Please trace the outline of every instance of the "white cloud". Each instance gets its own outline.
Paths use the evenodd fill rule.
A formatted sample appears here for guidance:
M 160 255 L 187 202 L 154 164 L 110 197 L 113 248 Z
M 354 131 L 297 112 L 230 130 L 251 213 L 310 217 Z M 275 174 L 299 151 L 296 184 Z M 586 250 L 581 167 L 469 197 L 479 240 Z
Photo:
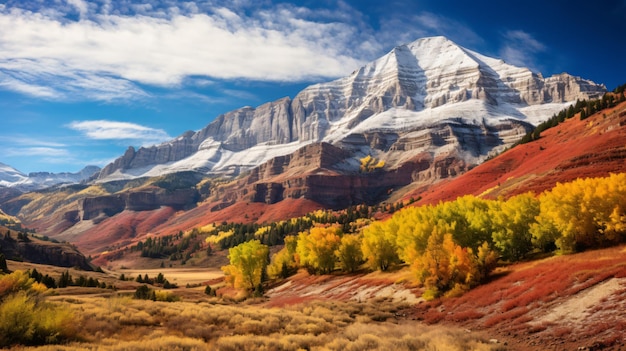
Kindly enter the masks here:
M 15 79 L 7 75 L 0 72 L 0 88 L 17 92 L 35 97 L 47 99 L 56 99 L 60 98 L 61 94 L 54 89 L 50 87 L 40 85 L 36 83 L 29 83 L 21 80 Z
M 0 34 L 0 56 L 0 85 L 4 88 L 42 98 L 55 99 L 69 99 L 73 96 L 106 101 L 125 98 L 136 99 L 149 95 L 139 86 L 144 85 L 178 87 L 190 76 L 209 77 L 213 79 L 241 79 L 271 81 L 302 81 L 310 79 L 342 76 L 364 63 L 359 54 L 346 49 L 360 33 L 351 25 L 338 22 L 309 20 L 310 13 L 300 8 L 285 5 L 262 10 L 248 16 L 227 8 L 213 8 L 211 12 L 198 13 L 198 8 L 193 6 L 158 8 L 149 4 L 133 7 L 123 2 L 112 9 L 110 2 L 102 5 L 99 13 L 90 12 L 90 6 L 85 0 L 66 0 L 82 14 L 78 22 L 59 16 L 59 11 L 48 13 L 30 11 L 13 7 L 0 11 Z M 123 11 L 131 11 L 136 15 L 130 16 Z
M 67 127 L 80 132 L 90 139 L 103 140 L 130 140 L 139 141 L 143 146 L 150 145 L 172 139 L 163 129 L 156 129 L 133 123 L 102 120 L 93 120 L 91 121 L 75 121 L 70 123 Z
M 348 74 L 361 65 L 380 56 L 397 45 L 410 42 L 422 36 L 444 35 L 462 44 L 480 43 L 482 39 L 463 23 L 434 13 L 407 11 L 381 17 L 380 23 L 372 24 L 367 16 L 343 1 L 333 2 L 332 8 L 309 8 L 288 3 L 273 4 L 269 1 L 229 0 L 189 1 L 153 0 L 140 3 L 130 0 L 73 0 L 55 1 L 56 7 L 42 6 L 40 2 L 9 0 L 6 6 L 0 8 L 0 88 L 50 100 L 81 100 L 114 101 L 153 98 L 148 91 L 154 86 L 172 89 L 186 89 L 193 80 L 250 80 L 276 82 L 301 82 L 340 77 Z
M 528 33 L 520 30 L 510 30 L 503 34 L 504 43 L 500 50 L 500 56 L 507 62 L 516 66 L 527 67 L 535 71 L 539 70 L 536 61 L 536 55 L 542 52 L 546 51 L 546 46 Z
M 86 1 L 82 0 L 67 0 L 68 4 L 74 6 L 79 13 L 81 17 L 83 17 L 87 15 L 89 9 L 88 8 L 88 4 Z

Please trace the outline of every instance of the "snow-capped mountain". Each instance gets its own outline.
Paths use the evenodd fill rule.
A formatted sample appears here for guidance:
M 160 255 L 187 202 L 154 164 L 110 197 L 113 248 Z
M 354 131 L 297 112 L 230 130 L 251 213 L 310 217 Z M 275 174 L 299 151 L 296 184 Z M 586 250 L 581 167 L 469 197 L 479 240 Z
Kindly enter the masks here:
M 386 55 L 360 68 L 347 77 L 307 87 L 292 99 L 288 97 L 264 104 L 256 108 L 246 107 L 221 115 L 199 132 L 188 132 L 169 142 L 137 150 L 129 148 L 125 154 L 103 169 L 99 177 L 100 181 L 158 175 L 190 170 L 208 173 L 235 174 L 260 165 L 275 157 L 289 154 L 311 143 L 325 142 L 352 152 L 356 158 L 370 154 L 385 160 L 388 168 L 399 167 L 406 161 L 426 152 L 432 156 L 453 152 L 471 164 L 477 164 L 488 155 L 515 142 L 531 127 L 579 99 L 598 98 L 606 91 L 605 86 L 565 73 L 546 78 L 528 69 L 507 64 L 501 60 L 487 57 L 462 47 L 443 37 L 431 37 L 397 47 Z M 340 165 L 347 171 L 358 169 L 358 160 Z
M 15 188 L 23 191 L 27 191 L 41 189 L 60 184 L 69 183 L 78 183 L 84 180 L 88 179 L 96 173 L 100 171 L 100 168 L 96 166 L 88 166 L 76 173 L 70 173 L 66 172 L 60 173 L 40 172 L 36 172 L 26 175 L 12 167 L 0 162 L 0 187 L 6 187 Z
M 7 187 L 13 186 L 13 185 L 22 183 L 29 178 L 24 174 L 12 167 L 3 163 L 0 163 L 0 186 Z

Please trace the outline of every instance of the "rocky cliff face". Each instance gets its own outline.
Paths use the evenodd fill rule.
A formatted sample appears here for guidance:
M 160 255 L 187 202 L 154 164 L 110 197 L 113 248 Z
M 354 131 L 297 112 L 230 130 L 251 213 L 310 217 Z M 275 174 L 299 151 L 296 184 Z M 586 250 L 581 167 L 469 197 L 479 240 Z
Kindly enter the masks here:
M 33 238 L 28 241 L 23 241 L 15 239 L 17 235 L 14 231 L 11 239 L 4 238 L 4 233 L 0 238 L 0 252 L 4 253 L 8 259 L 25 261 L 34 263 L 52 265 L 62 267 L 76 267 L 85 270 L 93 270 L 92 266 L 85 257 L 85 256 L 68 243 L 53 243 Z
M 332 82 L 313 85 L 298 93 L 293 99 L 285 98 L 264 104 L 256 108 L 246 107 L 219 116 L 205 128 L 197 132 L 188 132 L 173 140 L 156 146 L 136 150 L 129 148 L 125 154 L 102 170 L 99 177 L 103 181 L 137 176 L 137 169 L 145 169 L 144 175 L 153 176 L 185 170 L 194 170 L 210 173 L 225 173 L 253 168 L 277 156 L 286 155 L 305 145 L 322 141 L 336 145 L 349 144 L 354 138 L 353 134 L 373 135 L 377 133 L 396 134 L 400 137 L 430 129 L 433 137 L 442 126 L 452 120 L 467 125 L 469 129 L 486 127 L 497 130 L 514 120 L 529 124 L 538 123 L 577 99 L 596 98 L 606 91 L 604 86 L 565 73 L 546 78 L 527 69 L 509 65 L 501 60 L 487 57 L 461 47 L 443 37 L 422 39 L 396 48 L 383 57 L 358 69 L 349 76 Z M 496 133 L 501 145 L 510 142 Z M 490 148 L 484 148 L 479 152 L 481 157 L 490 152 Z M 370 153 L 370 149 L 361 149 L 361 153 Z
M 70 211 L 65 214 L 68 220 L 76 222 L 78 219 L 87 220 L 97 219 L 100 217 L 110 217 L 125 210 L 136 211 L 145 211 L 157 209 L 162 206 L 167 206 L 176 209 L 183 209 L 195 205 L 199 198 L 199 192 L 194 188 L 187 189 L 178 189 L 172 190 L 158 189 L 135 191 L 103 196 L 91 197 L 87 197 L 79 201 L 79 211 Z
M 105 195 L 75 195 L 71 203 L 59 202 L 43 213 L 24 196 L 3 205 L 8 214 L 22 213 L 25 222 L 35 223 L 40 231 L 67 232 L 69 238 L 88 227 L 95 232 L 99 224 L 124 211 L 130 217 L 165 206 L 178 210 L 195 206 L 199 200 L 207 199 L 206 208 L 210 211 L 218 211 L 239 201 L 273 204 L 288 198 L 305 198 L 327 207 L 338 208 L 356 204 L 384 201 L 390 193 L 411 183 L 428 183 L 461 174 L 518 140 L 537 123 L 566 107 L 577 99 L 596 98 L 606 91 L 603 86 L 565 73 L 546 78 L 525 68 L 516 67 L 465 49 L 442 37 L 422 39 L 396 48 L 383 57 L 356 70 L 347 77 L 307 87 L 292 98 L 283 98 L 254 108 L 246 107 L 223 114 L 200 131 L 185 133 L 169 142 L 136 150 L 131 147 L 119 158 L 102 169 L 95 182 L 107 182 Z M 173 173 L 172 179 L 164 179 L 129 190 L 123 185 L 127 180 L 142 177 L 159 177 Z M 219 181 L 208 180 L 200 186 L 196 177 L 193 182 L 180 181 L 186 172 L 217 177 Z M 383 166 L 363 170 L 360 160 L 370 156 Z M 82 221 L 92 221 L 82 226 L 77 224 Z M 28 205 L 30 212 L 22 210 Z
M 273 204 L 288 198 L 303 198 L 311 200 L 330 208 L 341 208 L 362 203 L 373 204 L 384 200 L 393 191 L 416 181 L 425 182 L 433 182 L 440 179 L 453 177 L 468 170 L 472 165 L 466 162 L 454 151 L 448 154 L 434 157 L 426 151 L 408 160 L 403 160 L 401 166 L 395 168 L 385 167 L 369 171 L 349 172 L 344 171 L 354 161 L 351 153 L 327 143 L 316 143 L 298 150 L 291 154 L 275 158 L 254 169 L 245 177 L 234 183 L 218 188 L 213 197 L 222 203 L 215 206 L 212 211 L 218 211 L 239 201 Z M 399 139 L 388 149 L 405 151 L 406 141 Z M 452 133 L 448 138 L 457 138 Z M 358 140 L 367 140 L 363 137 Z

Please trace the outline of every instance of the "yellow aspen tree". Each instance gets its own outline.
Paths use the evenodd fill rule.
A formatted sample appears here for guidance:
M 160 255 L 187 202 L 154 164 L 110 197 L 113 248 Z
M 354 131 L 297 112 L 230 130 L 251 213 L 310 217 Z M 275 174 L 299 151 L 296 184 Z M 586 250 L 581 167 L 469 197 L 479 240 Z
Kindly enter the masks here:
M 297 270 L 298 264 L 296 258 L 296 253 L 297 237 L 292 235 L 284 238 L 285 246 L 279 251 L 272 256 L 270 263 L 267 268 L 267 271 L 270 278 L 286 278 Z
M 296 248 L 296 252 L 299 258 L 300 264 L 311 272 L 324 274 L 332 272 L 335 267 L 335 251 L 338 249 L 341 239 L 340 240 L 341 229 L 337 227 L 313 227 L 307 232 L 302 232 L 298 235 L 298 239 Z
M 351 273 L 357 270 L 363 262 L 363 254 L 361 250 L 361 239 L 358 235 L 354 234 L 346 234 L 341 238 L 341 242 L 338 248 L 335 253 L 340 265 L 342 270 Z
M 494 244 L 500 251 L 504 259 L 512 261 L 516 261 L 522 258 L 533 249 L 532 236 L 530 232 L 531 225 L 536 222 L 535 218 L 539 215 L 540 209 L 540 201 L 531 193 L 527 193 L 512 197 L 506 201 L 493 201 L 490 207 L 489 214 L 492 220 L 493 226 L 492 237 Z
M 267 245 L 263 245 L 259 240 L 252 240 L 229 249 L 229 255 L 230 265 L 222 267 L 226 277 L 226 281 L 230 283 L 236 288 L 241 289 L 252 290 L 261 284 L 263 275 L 268 263 L 269 249 Z
M 372 270 L 386 271 L 392 264 L 399 262 L 398 253 L 398 248 L 396 242 L 396 233 L 393 226 L 385 223 L 375 222 L 363 229 L 363 235 L 361 248 L 363 255 L 367 262 L 368 267 Z

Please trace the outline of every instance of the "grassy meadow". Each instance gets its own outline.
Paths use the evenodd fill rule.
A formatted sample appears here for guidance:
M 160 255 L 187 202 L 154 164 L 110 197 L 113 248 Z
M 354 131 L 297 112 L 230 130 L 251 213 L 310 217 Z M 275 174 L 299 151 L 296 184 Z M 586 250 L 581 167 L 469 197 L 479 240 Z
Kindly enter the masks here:
M 204 294 L 204 286 L 180 287 L 167 292 L 181 297 L 180 301 L 168 302 L 134 299 L 134 288 L 141 285 L 133 281 L 119 281 L 116 273 L 103 273 L 81 272 L 116 285 L 119 290 L 74 287 L 47 290 L 39 296 L 50 310 L 71 315 L 71 323 L 61 326 L 68 339 L 58 344 L 38 346 L 13 345 L 9 349 L 24 350 L 496 350 L 504 348 L 491 344 L 483 336 L 455 327 L 430 326 L 418 321 L 411 320 L 408 306 L 393 302 L 389 299 L 372 300 L 364 302 L 312 301 L 281 307 L 268 307 L 268 298 L 255 298 L 238 301 L 233 298 L 211 297 Z M 200 273 L 166 269 L 162 271 L 167 278 L 179 283 L 196 282 Z M 58 268 L 29 264 L 9 262 L 10 270 L 36 268 L 41 272 L 55 274 Z M 207 278 L 215 277 L 208 273 Z M 158 291 L 159 287 L 150 287 Z
M 114 293 L 109 296 L 57 296 L 53 298 L 54 302 L 67 308 L 74 314 L 76 322 L 76 339 L 67 344 L 22 348 L 26 350 L 370 350 L 493 350 L 498 349 L 478 336 L 459 329 L 428 326 L 402 318 L 402 306 L 382 301 L 374 301 L 365 303 L 347 302 L 316 302 L 280 308 L 264 308 L 261 300 L 248 301 L 244 304 L 225 304 L 217 298 L 198 301 L 164 302 L 134 299 L 128 295 Z

